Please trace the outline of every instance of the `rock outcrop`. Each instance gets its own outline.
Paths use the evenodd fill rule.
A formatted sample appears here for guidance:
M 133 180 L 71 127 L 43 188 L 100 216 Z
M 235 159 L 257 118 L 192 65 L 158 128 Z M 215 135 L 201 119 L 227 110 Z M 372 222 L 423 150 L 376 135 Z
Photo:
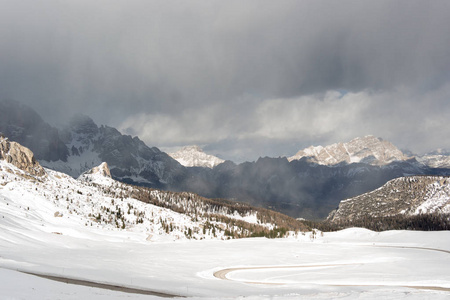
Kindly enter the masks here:
M 44 176 L 46 173 L 44 169 L 37 161 L 34 156 L 33 152 L 29 149 L 15 142 L 12 142 L 3 136 L 0 136 L 0 159 L 1 159 L 32 175 L 39 176 Z
M 83 174 L 98 174 L 104 177 L 112 178 L 111 175 L 110 170 L 107 163 L 105 162 L 103 162 L 103 163 L 96 167 L 95 167 L 88 171 Z

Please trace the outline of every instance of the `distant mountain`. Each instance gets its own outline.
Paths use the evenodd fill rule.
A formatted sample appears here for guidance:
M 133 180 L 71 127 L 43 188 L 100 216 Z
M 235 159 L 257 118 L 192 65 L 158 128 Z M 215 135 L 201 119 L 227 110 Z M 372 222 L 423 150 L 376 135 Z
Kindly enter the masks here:
M 186 146 L 176 152 L 172 153 L 168 153 L 171 157 L 178 161 L 182 165 L 188 167 L 202 167 L 213 168 L 218 165 L 224 162 L 224 160 L 219 158 L 212 155 L 206 154 L 200 147 L 193 145 L 195 146 Z
M 450 168 L 450 154 L 447 150 L 438 149 L 438 150 L 428 153 L 422 156 L 418 156 L 416 157 L 419 162 L 427 166 L 434 168 Z
M 68 174 L 75 178 L 86 171 L 102 162 L 106 162 L 109 166 L 111 170 L 111 176 L 116 179 L 125 182 L 151 186 L 158 188 L 165 188 L 174 182 L 178 181 L 177 177 L 184 174 L 184 169 L 180 164 L 165 153 L 154 147 L 151 148 L 145 145 L 139 138 L 121 134 L 117 129 L 107 126 L 97 126 L 91 118 L 83 115 L 76 115 L 69 123 L 66 127 L 59 131 L 59 136 L 68 150 L 68 154 L 66 160 L 51 161 L 44 159 L 40 159 L 41 164 L 46 167 Z
M 306 159 L 289 161 L 285 158 L 267 158 L 259 158 L 256 162 L 248 162 L 237 165 L 230 162 L 225 162 L 212 169 L 189 169 L 192 175 L 186 178 L 183 184 L 186 190 L 193 191 L 207 197 L 216 197 L 233 199 L 276 210 L 295 217 L 302 217 L 308 219 L 324 218 L 338 205 L 340 200 L 356 196 L 379 187 L 391 179 L 408 175 L 443 174 L 450 175 L 450 169 L 434 169 L 418 164 L 416 160 L 398 161 L 382 166 L 376 166 L 362 163 L 342 164 L 338 166 L 328 166 L 311 163 Z
M 293 156 L 288 158 L 289 161 L 298 160 L 306 157 L 309 161 L 317 164 L 330 166 L 342 163 L 364 163 L 372 165 L 386 165 L 395 161 L 403 161 L 412 158 L 407 156 L 390 142 L 369 135 L 361 138 L 356 138 L 347 143 L 338 143 L 323 147 L 324 146 L 313 146 L 299 151 Z
M 19 143 L 33 150 L 37 158 L 48 161 L 56 161 L 60 160 L 65 162 L 69 154 L 68 150 L 63 141 L 59 138 L 58 130 L 47 123 L 32 109 L 16 101 L 8 100 L 4 100 L 0 102 L 0 131 L 11 140 Z
M 140 234 L 143 242 L 162 239 L 224 239 L 254 236 L 282 237 L 290 231 L 305 229 L 298 221 L 276 212 L 251 207 L 247 205 L 223 200 L 213 200 L 204 198 L 192 193 L 174 193 L 128 185 L 114 180 L 108 176 L 109 170 L 105 163 L 83 174 L 76 180 L 66 174 L 43 168 L 35 160 L 30 150 L 16 143 L 10 143 L 9 151 L 3 151 L 0 160 L 0 202 L 2 206 L 3 226 L 23 226 L 23 228 L 39 228 L 46 234 L 70 235 L 79 230 L 95 231 L 104 229 L 109 230 L 125 230 Z M 0 142 L 2 146 L 9 143 L 7 139 L 1 138 Z M 23 156 L 31 158 L 25 162 Z M 37 168 L 42 172 L 36 173 Z

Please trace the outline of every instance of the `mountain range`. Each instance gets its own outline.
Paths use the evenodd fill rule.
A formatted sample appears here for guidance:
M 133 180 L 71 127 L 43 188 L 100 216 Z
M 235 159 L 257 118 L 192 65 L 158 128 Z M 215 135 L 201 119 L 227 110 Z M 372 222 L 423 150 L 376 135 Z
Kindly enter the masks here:
M 0 131 L 12 141 L 16 141 L 31 149 L 35 154 L 38 161 L 45 167 L 68 174 L 75 178 L 84 172 L 105 162 L 109 165 L 112 178 L 126 183 L 178 192 L 192 192 L 208 198 L 223 198 L 247 203 L 256 206 L 273 209 L 291 216 L 312 219 L 324 218 L 339 205 L 341 200 L 353 197 L 380 187 L 391 179 L 412 175 L 450 175 L 450 170 L 448 166 L 449 157 L 444 151 L 420 157 L 405 154 L 389 142 L 372 136 L 357 138 L 347 143 L 340 143 L 325 147 L 317 146 L 301 150 L 292 157 L 272 158 L 268 157 L 260 158 L 254 162 L 235 163 L 226 161 L 214 166 L 204 167 L 194 166 L 190 167 L 184 166 L 167 154 L 154 147 L 149 147 L 137 137 L 122 134 L 115 128 L 103 125 L 99 126 L 89 117 L 77 114 L 65 127 L 55 128 L 48 124 L 32 109 L 14 101 L 0 101 Z M 182 151 L 185 155 L 179 160 L 194 161 L 199 152 L 199 148 L 194 147 L 189 150 Z
M 225 200 L 219 201 L 204 198 L 192 193 L 175 193 L 125 184 L 112 179 L 107 164 L 103 163 L 85 172 L 75 179 L 63 173 L 44 168 L 35 160 L 32 151 L 25 147 L 4 137 L 0 137 L 0 200 L 3 216 L 16 222 L 23 219 L 28 226 L 43 226 L 60 230 L 66 225 L 91 227 L 110 230 L 125 230 L 145 234 L 149 241 L 161 239 L 171 240 L 182 239 L 224 239 L 254 236 L 280 237 L 289 231 L 294 231 L 305 227 L 297 221 L 287 216 L 271 211 Z M 56 234 L 66 234 L 59 230 Z

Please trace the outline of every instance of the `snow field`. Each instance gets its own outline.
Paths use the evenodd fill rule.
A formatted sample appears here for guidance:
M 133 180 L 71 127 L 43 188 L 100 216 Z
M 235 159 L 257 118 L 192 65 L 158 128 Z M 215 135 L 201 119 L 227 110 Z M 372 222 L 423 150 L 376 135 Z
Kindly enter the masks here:
M 93 177 L 75 180 L 63 174 L 47 170 L 49 179 L 38 181 L 23 177 L 21 171 L 0 160 L 0 292 L 0 299 L 79 299 L 83 297 L 90 299 L 160 299 L 155 296 L 128 294 L 121 292 L 57 282 L 23 273 L 19 271 L 78 279 L 186 296 L 191 299 L 312 299 L 448 299 L 450 295 L 450 232 L 427 232 L 393 231 L 379 233 L 355 228 L 332 233 L 316 234 L 314 240 L 310 233 L 274 240 L 259 238 L 224 241 L 219 237 L 201 240 L 190 240 L 165 233 L 158 219 L 173 219 L 176 224 L 195 225 L 195 221 L 173 211 L 134 200 L 110 179 Z M 215 277 L 216 272 L 231 268 L 239 268 L 226 274 L 224 279 Z M 144 223 L 136 223 L 135 210 L 145 214 Z M 101 212 L 105 220 L 97 221 L 96 216 Z M 123 197 L 112 197 L 114 192 L 124 193 Z M 437 290 L 413 287 L 442 288 Z M 119 209 L 124 218 L 117 217 Z M 124 219 L 125 229 L 121 228 Z

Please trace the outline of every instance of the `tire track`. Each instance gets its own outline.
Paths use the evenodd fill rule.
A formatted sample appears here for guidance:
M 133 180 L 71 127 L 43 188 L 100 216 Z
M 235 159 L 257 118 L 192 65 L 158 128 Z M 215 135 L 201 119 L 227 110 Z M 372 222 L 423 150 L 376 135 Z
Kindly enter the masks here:
M 135 288 L 128 287 L 124 286 L 105 283 L 101 283 L 93 281 L 86 280 L 76 279 L 60 276 L 47 275 L 25 271 L 18 271 L 25 274 L 26 274 L 43 278 L 59 282 L 67 283 L 68 284 L 84 286 L 116 291 L 133 294 L 148 295 L 156 296 L 166 298 L 185 298 L 185 296 L 161 292 L 150 290 Z

